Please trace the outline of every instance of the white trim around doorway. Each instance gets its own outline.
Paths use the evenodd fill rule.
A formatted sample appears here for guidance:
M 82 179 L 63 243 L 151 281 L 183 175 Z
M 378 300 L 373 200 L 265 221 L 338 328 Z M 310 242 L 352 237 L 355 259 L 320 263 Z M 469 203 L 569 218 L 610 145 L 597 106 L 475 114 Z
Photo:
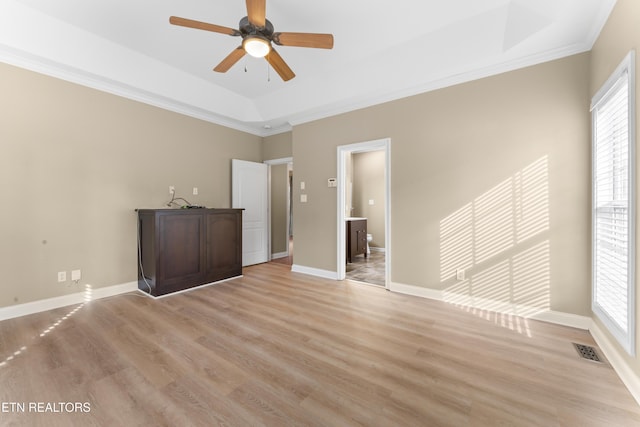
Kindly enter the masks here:
M 386 248 L 385 265 L 385 288 L 389 289 L 390 285 L 391 271 L 391 208 L 391 188 L 390 184 L 391 168 L 391 158 L 390 156 L 391 138 L 385 138 L 383 139 L 375 140 L 339 146 L 337 148 L 337 199 L 337 276 L 338 280 L 344 280 L 346 275 L 346 250 L 345 243 L 346 239 L 345 222 L 346 184 L 346 162 L 347 156 L 356 153 L 384 150 L 385 154 L 385 244 Z

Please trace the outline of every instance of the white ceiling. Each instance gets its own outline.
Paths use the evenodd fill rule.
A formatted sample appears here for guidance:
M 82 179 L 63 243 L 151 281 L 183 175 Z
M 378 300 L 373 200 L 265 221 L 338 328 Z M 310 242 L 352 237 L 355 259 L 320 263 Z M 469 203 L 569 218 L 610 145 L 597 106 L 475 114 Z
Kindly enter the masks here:
M 268 135 L 286 130 L 299 123 L 590 50 L 616 0 L 326 0 L 319 1 L 267 0 L 267 17 L 279 32 L 333 33 L 335 42 L 332 50 L 277 46 L 278 51 L 297 75 L 293 80 L 284 83 L 264 60 L 246 56 L 224 75 L 211 69 L 241 43 L 238 37 L 170 25 L 167 19 L 173 15 L 235 28 L 247 12 L 244 0 L 1 0 L 0 5 L 0 61 L 16 65 L 259 135 Z

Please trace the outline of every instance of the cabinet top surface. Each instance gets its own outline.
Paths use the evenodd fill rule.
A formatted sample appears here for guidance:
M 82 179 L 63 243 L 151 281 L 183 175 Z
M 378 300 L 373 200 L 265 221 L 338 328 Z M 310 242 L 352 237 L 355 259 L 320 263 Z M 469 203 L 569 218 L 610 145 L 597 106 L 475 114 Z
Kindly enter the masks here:
M 187 213 L 210 212 L 232 212 L 241 211 L 245 209 L 239 208 L 156 208 L 140 208 L 135 210 L 136 212 L 141 213 Z

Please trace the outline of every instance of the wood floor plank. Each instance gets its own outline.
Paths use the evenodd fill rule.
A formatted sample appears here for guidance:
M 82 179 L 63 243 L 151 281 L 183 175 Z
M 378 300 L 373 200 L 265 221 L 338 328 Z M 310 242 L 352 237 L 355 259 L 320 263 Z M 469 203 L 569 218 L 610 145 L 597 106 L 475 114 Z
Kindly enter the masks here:
M 155 300 L 136 292 L 0 322 L 0 402 L 90 402 L 89 413 L 0 413 L 0 425 L 157 426 L 251 425 L 368 426 L 640 426 L 640 408 L 609 364 L 596 364 L 579 359 L 571 342 L 596 346 L 588 332 L 464 306 L 392 293 L 383 289 L 347 281 L 339 282 L 290 272 L 288 266 L 269 263 L 243 269 L 244 277 Z
M 259 420 L 252 417 L 247 408 L 235 399 L 230 399 L 225 395 L 218 393 L 217 389 L 194 377 L 183 377 L 169 384 L 162 389 L 164 393 L 178 409 L 171 412 L 179 412 L 183 420 L 174 425 L 222 425 L 226 426 L 257 425 Z

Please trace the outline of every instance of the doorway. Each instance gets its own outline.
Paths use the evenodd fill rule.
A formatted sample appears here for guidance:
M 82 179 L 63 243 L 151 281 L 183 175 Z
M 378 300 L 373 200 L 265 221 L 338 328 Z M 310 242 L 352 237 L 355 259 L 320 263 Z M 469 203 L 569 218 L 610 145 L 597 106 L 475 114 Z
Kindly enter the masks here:
M 338 147 L 338 199 L 337 203 L 338 233 L 337 239 L 338 245 L 337 251 L 338 279 L 343 280 L 347 278 L 383 286 L 389 290 L 390 280 L 391 238 L 390 225 L 390 138 L 358 143 Z M 358 190 L 364 186 L 354 182 L 355 172 L 353 166 L 355 157 L 362 154 L 360 163 L 365 164 L 374 157 L 381 158 L 378 168 L 382 170 L 383 174 L 380 178 L 380 188 L 375 198 L 370 191 L 372 186 L 367 190 Z M 371 250 L 355 257 L 349 256 L 351 262 L 347 263 L 347 248 L 349 235 L 346 228 L 353 223 L 348 221 L 357 221 L 359 225 L 364 221 L 367 225 L 368 242 Z M 377 243 L 372 232 L 375 228 L 377 237 Z M 362 215 L 371 215 L 371 219 Z M 367 277 L 373 279 L 368 282 Z
M 282 264 L 292 265 L 293 257 L 293 216 L 291 199 L 293 170 L 293 160 L 291 157 L 265 161 L 269 168 L 268 176 L 270 193 L 269 200 L 269 237 L 270 261 Z

